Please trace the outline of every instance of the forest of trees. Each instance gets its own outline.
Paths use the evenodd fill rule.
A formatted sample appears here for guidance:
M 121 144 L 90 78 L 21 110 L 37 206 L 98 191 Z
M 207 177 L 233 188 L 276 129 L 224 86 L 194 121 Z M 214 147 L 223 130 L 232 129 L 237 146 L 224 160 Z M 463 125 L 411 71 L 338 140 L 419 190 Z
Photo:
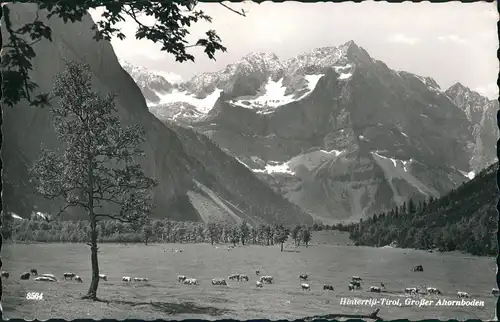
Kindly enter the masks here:
M 131 243 L 228 243 L 245 245 L 249 244 L 271 246 L 285 243 L 290 236 L 296 245 L 303 244 L 307 246 L 311 239 L 312 235 L 309 227 L 298 225 L 290 229 L 281 225 L 261 225 L 257 227 L 252 227 L 244 223 L 237 225 L 211 223 L 207 225 L 200 222 L 187 222 L 164 220 L 148 220 L 145 224 L 135 223 L 129 224 L 114 220 L 102 220 L 97 223 L 98 242 Z M 60 220 L 48 221 L 35 215 L 31 218 L 23 220 L 15 219 L 9 216 L 4 216 L 3 220 L 4 224 L 3 231 L 4 238 L 16 242 L 61 242 L 84 243 L 89 242 L 90 227 L 88 221 L 64 221 Z
M 497 235 L 498 221 L 498 215 L 495 207 L 498 197 L 498 189 L 496 188 L 495 175 L 498 165 L 493 165 L 470 181 L 466 183 L 442 198 L 436 199 L 431 198 L 427 201 L 416 204 L 413 200 L 387 212 L 376 214 L 370 218 L 346 227 L 350 234 L 350 238 L 358 245 L 375 246 L 395 245 L 396 247 L 428 250 L 433 249 L 440 251 L 459 251 L 475 255 L 485 255 L 494 256 L 498 255 Z

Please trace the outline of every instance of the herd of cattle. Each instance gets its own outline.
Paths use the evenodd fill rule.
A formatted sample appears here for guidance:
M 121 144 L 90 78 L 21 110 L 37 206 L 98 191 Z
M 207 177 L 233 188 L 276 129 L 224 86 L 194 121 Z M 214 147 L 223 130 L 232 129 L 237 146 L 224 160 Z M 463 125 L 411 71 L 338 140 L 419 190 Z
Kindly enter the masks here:
M 41 274 L 39 277 L 37 269 L 31 269 L 30 272 L 25 272 L 21 274 L 20 279 L 23 280 L 29 280 L 31 276 L 36 276 L 33 281 L 55 282 L 57 282 L 57 278 L 55 275 L 51 274 Z M 81 283 L 83 282 L 83 279 L 79 276 L 74 273 L 64 273 L 63 276 L 65 280 L 69 278 L 69 279 L 74 280 Z M 9 278 L 10 274 L 8 272 L 2 271 L 1 273 L 1 277 L 4 278 Z
M 426 292 L 421 292 L 418 288 L 414 287 L 406 288 L 404 290 L 405 294 L 414 295 L 420 294 L 424 295 L 426 294 L 433 295 L 440 295 L 442 294 L 440 290 L 434 287 L 427 287 Z M 354 291 L 356 289 L 362 289 L 361 283 L 363 279 L 358 276 L 353 276 L 348 286 L 350 291 Z M 380 281 L 380 286 L 370 286 L 369 291 L 379 293 L 383 291 L 381 290 L 386 288 L 384 283 Z M 458 298 L 469 298 L 469 294 L 467 292 L 459 291 L 457 293 Z M 422 265 L 418 265 L 414 267 L 413 266 L 412 271 L 417 272 L 423 272 L 424 270 Z M 493 288 L 491 294 L 498 297 L 500 293 L 499 289 Z
M 23 280 L 29 280 L 33 276 L 37 276 L 32 280 L 36 281 L 51 282 L 56 282 L 58 281 L 57 277 L 53 274 L 42 274 L 38 277 L 38 270 L 33 268 L 29 272 L 25 272 L 21 274 L 20 279 Z M 76 281 L 76 282 L 83 283 L 83 279 L 79 276 L 74 273 L 70 272 L 65 272 L 63 275 L 64 280 L 68 280 L 68 279 Z M 141 282 L 147 282 L 149 278 L 136 277 L 132 278 L 128 276 L 122 277 L 122 281 L 129 282 L 133 280 Z M 10 274 L 2 270 L 1 275 L 2 278 L 9 278 Z M 105 274 L 99 274 L 99 279 L 106 281 L 109 280 Z
M 57 282 L 57 277 L 52 274 L 42 274 L 38 277 L 38 270 L 33 268 L 28 272 L 21 273 L 20 280 L 29 280 L 31 276 L 36 276 L 33 281 L 53 282 Z M 422 291 L 415 287 L 404 288 L 404 293 L 411 295 L 425 294 L 434 295 L 442 295 L 441 291 L 434 287 L 427 287 L 426 292 Z M 348 286 L 349 291 L 362 290 L 362 278 L 358 276 L 352 276 Z M 274 284 L 274 277 L 267 275 L 262 275 L 256 282 L 256 287 L 261 288 L 266 284 Z M 183 275 L 179 275 L 176 281 L 188 285 L 199 285 L 198 279 L 194 278 L 189 278 Z M 308 280 L 308 274 L 300 273 L 299 280 L 303 283 L 299 284 L 302 290 L 311 290 L 311 285 L 304 282 Z M 229 280 L 241 282 L 245 281 L 249 282 L 249 277 L 244 274 L 233 274 L 227 277 Z M 83 284 L 83 279 L 74 273 L 70 272 L 63 273 L 64 280 L 70 279 Z M 134 281 L 139 282 L 149 282 L 148 278 L 138 277 L 123 276 L 121 281 L 128 282 Z M 386 289 L 385 284 L 381 281 L 379 286 L 369 286 L 369 292 L 379 293 Z M 212 278 L 212 285 L 223 286 L 229 286 L 224 278 Z M 470 298 L 467 292 L 457 291 L 458 298 Z M 334 287 L 329 284 L 323 284 L 323 290 L 334 291 Z M 421 264 L 411 269 L 416 272 L 422 272 L 423 268 Z M 491 294 L 495 296 L 500 296 L 500 290 L 493 288 Z M 10 274 L 2 270 L 1 274 L 2 278 L 9 278 Z M 109 280 L 105 274 L 99 274 L 99 279 L 106 281 Z M 260 271 L 256 271 L 256 275 L 260 276 Z

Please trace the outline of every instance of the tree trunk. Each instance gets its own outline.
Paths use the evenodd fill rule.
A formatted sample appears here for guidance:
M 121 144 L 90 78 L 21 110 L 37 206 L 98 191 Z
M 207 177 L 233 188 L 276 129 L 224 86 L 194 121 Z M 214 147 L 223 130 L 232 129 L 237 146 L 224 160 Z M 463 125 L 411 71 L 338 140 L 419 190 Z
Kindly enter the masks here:
M 3 292 L 2 278 L 0 275 L 0 319 L 3 320 L 3 306 L 1 305 Z M 2 269 L 1 252 L 2 245 L 3 241 L 3 236 L 0 231 L 0 270 Z M 0 21 L 1 21 L 3 17 L 4 7 L 0 5 Z M 3 38 L 1 32 L 0 33 L 0 48 L 3 48 Z M 3 124 L 2 111 L 0 111 L 0 124 Z M 0 171 L 0 179 L 3 183 L 3 171 Z M 0 136 L 0 145 L 2 145 L 3 141 L 3 136 Z M 0 157 L 0 166 L 3 170 L 3 163 Z M 2 225 L 1 218 L 0 216 L 0 226 Z M 0 25 L 1 27 L 1 22 Z
M 283 243 L 281 243 L 281 251 L 283 251 Z
M 88 299 L 97 300 L 97 292 L 99 280 L 99 268 L 98 264 L 97 243 L 97 238 L 96 223 L 94 215 L 92 213 L 91 218 L 91 254 L 92 276 L 91 283 L 87 295 L 83 298 Z
M 90 221 L 91 233 L 91 255 L 92 277 L 91 282 L 88 293 L 82 298 L 86 299 L 97 300 L 97 291 L 99 280 L 99 274 L 97 240 L 97 224 L 96 217 L 94 213 L 93 193 L 94 189 L 94 174 L 93 172 L 94 168 L 93 164 L 93 160 L 91 156 L 87 157 L 89 162 L 88 167 L 88 212 Z
M 308 242 L 304 243 L 306 244 L 306 249 L 308 246 Z

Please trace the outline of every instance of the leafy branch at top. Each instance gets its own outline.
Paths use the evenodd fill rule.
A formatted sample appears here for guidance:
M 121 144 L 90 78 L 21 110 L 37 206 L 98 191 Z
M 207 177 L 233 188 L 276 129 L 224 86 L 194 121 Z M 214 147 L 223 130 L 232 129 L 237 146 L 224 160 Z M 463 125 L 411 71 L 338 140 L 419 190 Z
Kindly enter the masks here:
M 2 4 L 1 16 L 4 20 L 8 38 L 6 43 L 1 43 L 3 51 L 1 65 L 3 73 L 3 79 L 2 83 L 3 93 L 2 103 L 11 108 L 25 98 L 33 106 L 43 107 L 49 105 L 50 98 L 46 92 L 32 97 L 31 93 L 39 86 L 30 80 L 29 73 L 33 68 L 31 61 L 36 55 L 32 46 L 43 39 L 52 41 L 52 30 L 39 19 L 39 10 L 48 10 L 47 19 L 56 16 L 60 18 L 66 23 L 80 21 L 87 13 L 89 9 L 103 8 L 102 20 L 92 27 L 95 32 L 94 39 L 99 40 L 103 39 L 110 41 L 114 36 L 122 40 L 127 37 L 115 25 L 129 18 L 139 24 L 135 35 L 136 39 L 147 39 L 162 45 L 161 50 L 173 54 L 177 62 L 194 61 L 194 56 L 186 51 L 190 47 L 203 47 L 206 55 L 211 59 L 215 59 L 216 52 L 228 50 L 221 43 L 221 39 L 214 30 L 209 30 L 205 33 L 206 37 L 200 38 L 193 44 L 189 45 L 186 38 L 189 34 L 188 28 L 193 24 L 202 21 L 211 22 L 212 18 L 201 11 L 194 10 L 197 0 L 160 0 L 156 1 L 138 0 L 86 0 L 82 1 L 64 0 L 36 0 L 30 2 L 38 5 L 38 10 L 34 21 L 15 30 L 10 19 L 10 11 L 7 4 Z M 148 26 L 140 21 L 139 16 L 153 17 L 155 21 L 154 26 Z M 226 9 L 245 17 L 245 10 L 237 11 L 222 3 Z

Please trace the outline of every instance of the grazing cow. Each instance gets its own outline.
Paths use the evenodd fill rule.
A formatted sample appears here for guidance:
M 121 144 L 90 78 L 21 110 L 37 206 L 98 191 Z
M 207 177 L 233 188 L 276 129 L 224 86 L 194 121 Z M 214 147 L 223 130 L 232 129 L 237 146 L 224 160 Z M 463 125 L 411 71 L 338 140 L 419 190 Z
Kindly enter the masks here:
M 469 294 L 467 292 L 463 292 L 459 291 L 457 293 L 458 298 L 469 298 Z
M 30 272 L 33 276 L 37 276 L 38 274 L 37 269 L 32 268 L 30 271 Z
M 310 285 L 305 283 L 302 283 L 301 286 L 302 290 L 310 290 Z
M 380 293 L 381 291 L 380 287 L 372 286 L 370 286 L 370 292 L 375 292 Z
M 56 282 L 57 280 L 53 278 L 46 276 L 39 276 L 41 277 L 37 277 L 33 280 L 36 281 L 52 282 Z
M 412 268 L 414 269 L 411 269 L 415 272 L 423 272 L 424 270 L 422 265 L 418 265 Z
M 499 293 L 499 289 L 493 288 L 491 293 L 493 294 L 491 295 L 498 296 L 499 296 L 500 292 Z
M 75 275 L 75 281 L 81 283 L 83 283 L 83 281 L 81 277 L 77 275 L 76 277 Z
M 354 289 L 354 285 L 351 283 L 349 283 L 348 288 L 349 286 L 349 291 L 353 291 Z
M 148 278 L 135 277 L 134 280 L 134 281 L 143 282 L 147 282 L 148 280 Z
M 256 287 L 262 288 L 263 287 L 263 283 L 259 281 L 256 281 Z
M 123 276 L 122 279 L 122 281 L 126 282 L 130 282 L 132 280 L 131 277 L 127 276 Z
M 361 289 L 361 283 L 358 281 L 351 281 L 350 284 L 351 284 L 357 289 Z
M 46 277 L 51 278 L 57 281 L 57 277 L 55 275 L 51 274 L 42 274 L 42 277 Z
M 260 275 L 260 271 L 258 270 L 256 270 L 256 275 Z
M 249 277 L 247 275 L 241 274 L 240 275 L 240 281 L 246 280 L 247 282 L 249 281 Z
M 442 292 L 438 289 L 434 287 L 428 287 L 427 289 L 427 293 L 429 294 L 433 294 L 440 295 L 441 293 Z
M 272 284 L 273 282 L 273 277 L 271 276 L 261 276 L 260 279 L 261 282 L 265 282 L 269 284 Z
M 239 282 L 240 278 L 240 274 L 233 274 L 227 277 L 229 278 L 227 279 L 232 280 L 238 280 Z
M 2 271 L 1 273 L 1 277 L 8 278 L 9 278 L 10 274 L 8 272 Z
M 21 274 L 20 279 L 23 280 L 29 280 L 30 276 L 30 273 L 28 272 L 23 272 L 25 273 Z
M 106 275 L 104 274 L 99 274 L 99 279 L 101 279 L 105 281 L 107 281 L 108 280 Z
M 199 283 L 197 279 L 193 278 L 188 278 L 184 280 L 183 283 L 189 285 L 199 285 Z
M 331 285 L 326 284 L 323 286 L 323 290 L 329 290 L 334 291 L 334 287 Z
M 307 274 L 303 273 L 299 275 L 299 279 L 302 280 L 307 280 L 308 276 Z
M 405 288 L 405 293 L 407 294 L 414 295 L 419 293 L 418 289 L 414 287 L 410 288 Z
M 65 281 L 68 277 L 69 278 L 72 280 L 76 275 L 75 273 L 67 272 L 63 274 Z
M 179 275 L 178 278 L 178 282 L 184 282 L 182 281 L 186 280 L 187 277 L 183 275 Z
M 223 285 L 227 286 L 227 281 L 226 283 L 225 279 L 212 279 L 212 284 L 215 285 Z
M 358 282 L 358 283 L 362 281 L 362 280 L 363 279 L 358 276 L 352 276 L 352 282 Z

